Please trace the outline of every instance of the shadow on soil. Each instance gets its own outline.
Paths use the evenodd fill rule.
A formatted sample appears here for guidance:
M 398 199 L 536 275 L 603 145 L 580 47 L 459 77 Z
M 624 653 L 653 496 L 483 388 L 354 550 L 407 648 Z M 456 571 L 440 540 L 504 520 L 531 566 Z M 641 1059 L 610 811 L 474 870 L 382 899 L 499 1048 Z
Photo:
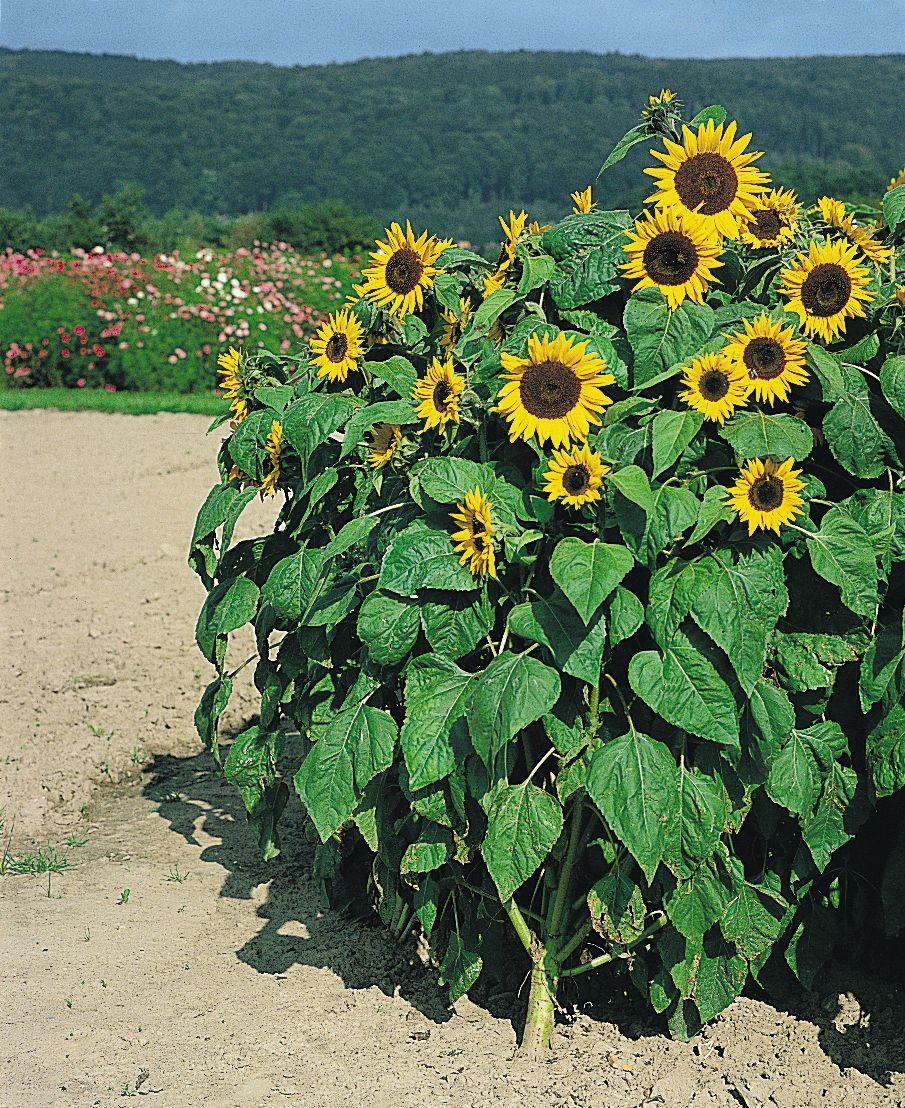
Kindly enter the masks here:
M 230 899 L 251 900 L 256 887 L 270 882 L 266 902 L 255 910 L 264 924 L 255 936 L 236 951 L 237 958 L 263 974 L 284 973 L 294 964 L 331 969 L 352 990 L 377 986 L 387 996 L 398 994 L 433 1021 L 445 1022 L 451 1015 L 446 992 L 415 955 L 411 942 L 403 949 L 380 924 L 326 907 L 321 884 L 312 874 L 313 848 L 305 838 L 303 811 L 293 794 L 281 820 L 283 852 L 275 861 L 263 862 L 246 822 L 244 809 L 236 791 L 214 772 L 208 752 L 186 757 L 157 756 L 149 767 L 143 794 L 155 803 L 173 831 L 198 846 L 198 830 L 215 842 L 202 848 L 201 860 L 217 863 L 227 871 L 220 895 Z M 841 1069 L 856 1068 L 884 1086 L 890 1083 L 890 1072 L 905 1072 L 905 997 L 900 987 L 840 967 L 826 977 L 816 994 L 764 998 L 796 1018 L 816 1023 L 821 1047 Z M 616 1023 L 621 1033 L 632 1039 L 663 1033 L 664 1028 L 611 977 L 600 977 L 597 994 L 562 998 L 599 1019 Z M 512 992 L 480 1000 L 496 1016 L 519 1022 L 521 1005 Z M 306 929 L 307 937 L 299 936 L 299 923 Z M 718 1026 L 709 1034 L 718 1040 Z

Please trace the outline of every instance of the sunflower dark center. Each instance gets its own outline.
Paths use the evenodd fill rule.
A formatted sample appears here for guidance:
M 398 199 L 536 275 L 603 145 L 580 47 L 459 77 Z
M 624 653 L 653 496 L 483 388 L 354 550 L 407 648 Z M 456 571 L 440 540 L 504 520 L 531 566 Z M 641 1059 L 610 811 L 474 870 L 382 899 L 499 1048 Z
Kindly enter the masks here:
M 779 508 L 783 501 L 784 489 L 782 480 L 773 475 L 763 475 L 755 480 L 748 491 L 748 500 L 756 510 L 768 512 Z
M 695 272 L 698 261 L 698 253 L 693 243 L 687 236 L 676 231 L 666 231 L 657 235 L 648 242 L 644 250 L 643 261 L 645 271 L 656 284 L 669 286 L 684 284 Z
M 326 345 L 325 352 L 329 361 L 338 363 L 344 360 L 348 349 L 348 337 L 343 333 L 337 332 L 332 334 Z
M 746 345 L 743 356 L 744 362 L 749 371 L 751 376 L 765 380 L 773 379 L 781 375 L 786 363 L 785 353 L 783 347 L 776 339 L 768 337 L 760 337 L 750 340 Z
M 714 402 L 724 398 L 729 391 L 730 383 L 728 375 L 720 369 L 711 369 L 702 374 L 699 381 L 699 390 L 702 397 L 706 400 Z
M 413 291 L 418 285 L 424 270 L 424 266 L 418 254 L 411 247 L 405 246 L 396 250 L 386 263 L 385 272 L 386 285 L 396 294 L 403 295 Z
M 760 240 L 767 241 L 775 239 L 785 227 L 785 223 L 777 212 L 771 209 L 762 209 L 754 212 L 752 217 L 754 225 L 753 232 Z
M 851 278 L 844 268 L 837 263 L 821 263 L 814 268 L 803 283 L 801 291 L 801 300 L 809 314 L 821 317 L 831 316 L 842 310 L 848 303 L 852 288 Z
M 568 466 L 563 475 L 563 486 L 567 493 L 574 496 L 579 495 L 587 491 L 590 485 L 591 476 L 586 464 L 575 464 Z
M 533 417 L 547 419 L 561 419 L 574 409 L 581 395 L 581 381 L 572 369 L 560 362 L 548 360 L 538 363 L 532 363 L 525 367 L 519 386 L 520 398 L 525 408 Z
M 441 412 L 446 412 L 453 394 L 449 382 L 445 380 L 441 380 L 435 386 L 432 397 L 435 408 Z
M 680 166 L 675 175 L 675 188 L 684 205 L 705 215 L 714 215 L 728 209 L 735 197 L 738 189 L 738 177 L 733 167 L 722 155 L 714 153 L 703 153 L 690 157 Z

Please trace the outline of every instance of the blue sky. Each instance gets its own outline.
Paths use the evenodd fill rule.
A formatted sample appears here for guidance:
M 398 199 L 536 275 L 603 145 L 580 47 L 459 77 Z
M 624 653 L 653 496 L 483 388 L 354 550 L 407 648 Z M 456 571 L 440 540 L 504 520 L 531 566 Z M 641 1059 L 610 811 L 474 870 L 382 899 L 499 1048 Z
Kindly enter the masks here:
M 478 48 L 613 51 L 671 57 L 702 57 L 905 52 L 905 0 L 649 0 L 639 3 L 621 0 L 263 0 L 0 0 L 0 45 L 200 60 L 238 58 L 287 64 L 313 64 L 371 56 Z

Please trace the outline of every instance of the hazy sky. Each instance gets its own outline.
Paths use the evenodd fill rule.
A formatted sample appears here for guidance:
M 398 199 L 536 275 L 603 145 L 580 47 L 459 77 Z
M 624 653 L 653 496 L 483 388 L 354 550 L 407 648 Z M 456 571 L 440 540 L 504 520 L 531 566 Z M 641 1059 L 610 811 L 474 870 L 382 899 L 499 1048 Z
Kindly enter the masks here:
M 618 51 L 659 56 L 749 56 L 838 53 L 905 53 L 905 0 L 569 0 L 216 0 L 0 0 L 0 45 L 78 51 L 121 53 L 186 60 L 245 59 L 290 64 L 322 63 L 371 56 L 474 48 Z

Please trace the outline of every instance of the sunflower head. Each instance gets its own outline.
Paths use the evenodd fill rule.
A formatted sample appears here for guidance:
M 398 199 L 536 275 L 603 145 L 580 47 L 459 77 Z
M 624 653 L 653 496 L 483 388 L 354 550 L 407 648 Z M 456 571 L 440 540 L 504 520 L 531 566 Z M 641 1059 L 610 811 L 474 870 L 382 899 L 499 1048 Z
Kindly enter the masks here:
M 793 327 L 783 327 L 782 322 L 773 320 L 766 312 L 753 319 L 744 319 L 741 329 L 724 335 L 728 344 L 721 353 L 739 372 L 749 393 L 753 392 L 757 400 L 773 405 L 777 400 L 784 401 L 788 399 L 791 387 L 806 384 L 809 375 L 805 363 L 805 343 L 794 337 Z
M 765 188 L 768 177 L 752 165 L 763 153 L 746 151 L 751 135 L 736 139 L 737 124 L 733 121 L 726 125 L 709 120 L 695 132 L 683 124 L 683 142 L 679 144 L 664 137 L 665 151 L 649 151 L 663 164 L 643 171 L 656 179 L 656 190 L 648 199 L 649 203 L 699 215 L 710 230 L 733 239 L 738 238 L 740 221 L 745 221 L 758 196 Z
M 794 191 L 777 188 L 761 194 L 756 200 L 740 223 L 740 240 L 747 245 L 759 248 L 774 248 L 792 240 L 798 229 L 800 206 Z
M 606 371 L 606 361 L 588 350 L 588 342 L 573 341 L 560 332 L 554 338 L 533 334 L 529 337 L 527 358 L 519 358 L 504 352 L 501 356 L 505 382 L 500 390 L 496 409 L 509 422 L 509 440 L 537 438 L 541 445 L 549 439 L 554 446 L 563 446 L 572 441 L 584 442 L 592 425 L 601 423 L 599 413 L 613 400 L 602 391 L 604 386 L 614 383 L 615 378 Z
M 456 345 L 465 329 L 471 314 L 472 307 L 470 299 L 460 296 L 458 313 L 451 309 L 443 308 L 440 313 L 444 323 L 444 329 L 439 344 L 445 349 L 450 349 Z
M 423 377 L 417 380 L 411 398 L 418 403 L 417 415 L 424 420 L 424 431 L 435 428 L 442 433 L 450 422 L 459 423 L 459 401 L 466 384 L 465 378 L 454 371 L 452 356 L 443 361 L 434 358 Z
M 808 254 L 799 253 L 792 265 L 780 272 L 780 293 L 787 298 L 787 310 L 798 315 L 803 329 L 809 337 L 817 336 L 827 342 L 844 333 L 847 319 L 866 316 L 864 304 L 872 301 L 868 270 L 856 262 L 856 247 L 841 240 L 811 241 Z
M 627 279 L 635 281 L 633 292 L 650 286 L 659 288 L 670 308 L 676 309 L 687 297 L 700 304 L 709 284 L 716 280 L 713 271 L 722 264 L 720 240 L 699 217 L 676 209 L 657 208 L 636 221 L 633 229 L 625 232 L 629 240 L 625 248 L 628 261 L 621 266 Z
M 310 350 L 315 356 L 311 363 L 318 367 L 318 377 L 325 377 L 331 381 L 344 382 L 350 373 L 357 368 L 358 360 L 364 353 L 363 328 L 356 315 L 347 307 L 338 312 L 330 314 L 325 322 L 321 324 L 315 337 L 310 340 Z
M 739 478 L 728 493 L 728 504 L 748 527 L 749 535 L 753 535 L 757 529 L 772 530 L 778 534 L 781 525 L 790 522 L 801 514 L 803 499 L 799 494 L 805 483 L 800 480 L 801 470 L 794 469 L 795 459 L 789 458 L 781 463 L 768 459 L 752 459 L 741 471 Z
M 600 499 L 604 476 L 610 471 L 610 467 L 603 463 L 600 455 L 592 450 L 585 444 L 555 451 L 544 476 L 545 481 L 544 490 L 550 502 L 560 501 L 567 507 L 576 509 Z
M 220 354 L 217 359 L 218 365 L 219 387 L 229 401 L 230 409 L 232 413 L 231 427 L 234 429 L 249 413 L 249 401 L 242 377 L 244 362 L 241 352 L 231 346 L 228 351 Z
M 846 218 L 845 204 L 841 201 L 827 195 L 818 199 L 815 209 L 828 226 L 838 229 L 842 227 Z
M 509 266 L 508 263 L 501 263 L 496 269 L 484 278 L 482 289 L 482 298 L 486 300 L 491 295 L 503 287 L 505 283 Z
M 501 246 L 502 254 L 508 261 L 509 266 L 515 261 L 517 246 L 525 230 L 527 219 L 527 213 L 523 210 L 517 214 L 510 209 L 508 222 L 502 215 L 498 217 L 504 236 Z
M 571 199 L 573 203 L 573 214 L 586 214 L 590 212 L 593 206 L 592 191 L 592 186 L 588 185 L 584 190 L 575 191 L 570 194 Z
M 700 413 L 708 420 L 723 424 L 736 408 L 745 405 L 749 392 L 747 375 L 723 353 L 709 353 L 694 359 L 684 371 L 683 376 L 684 391 L 679 394 L 681 399 L 692 408 Z
M 369 463 L 372 469 L 381 469 L 391 461 L 402 439 L 402 432 L 400 426 L 388 423 L 380 423 L 371 431 L 371 441 L 368 453 Z
M 657 116 L 663 116 L 678 112 L 681 108 L 681 104 L 676 93 L 669 89 L 664 88 L 657 94 L 651 94 L 648 99 L 648 107 L 642 111 L 642 118 L 650 120 Z
M 268 470 L 261 483 L 261 496 L 274 496 L 280 477 L 281 467 L 281 457 L 283 441 L 283 431 L 281 423 L 273 419 L 270 433 L 267 438 L 265 445 L 268 456 Z
M 452 245 L 452 240 L 438 240 L 424 232 L 417 239 L 407 221 L 405 231 L 395 222 L 386 231 L 386 241 L 377 240 L 377 249 L 370 254 L 370 265 L 363 270 L 364 282 L 362 286 L 363 295 L 378 306 L 387 308 L 394 315 L 402 316 L 422 308 L 424 292 L 433 286 L 435 276 L 438 271 L 436 263 L 443 251 Z
M 465 501 L 457 503 L 457 510 L 450 515 L 451 522 L 458 528 L 451 536 L 455 551 L 460 555 L 460 563 L 467 564 L 474 577 L 497 577 L 494 544 L 494 530 L 489 501 L 477 486 L 475 489 L 466 493 Z

